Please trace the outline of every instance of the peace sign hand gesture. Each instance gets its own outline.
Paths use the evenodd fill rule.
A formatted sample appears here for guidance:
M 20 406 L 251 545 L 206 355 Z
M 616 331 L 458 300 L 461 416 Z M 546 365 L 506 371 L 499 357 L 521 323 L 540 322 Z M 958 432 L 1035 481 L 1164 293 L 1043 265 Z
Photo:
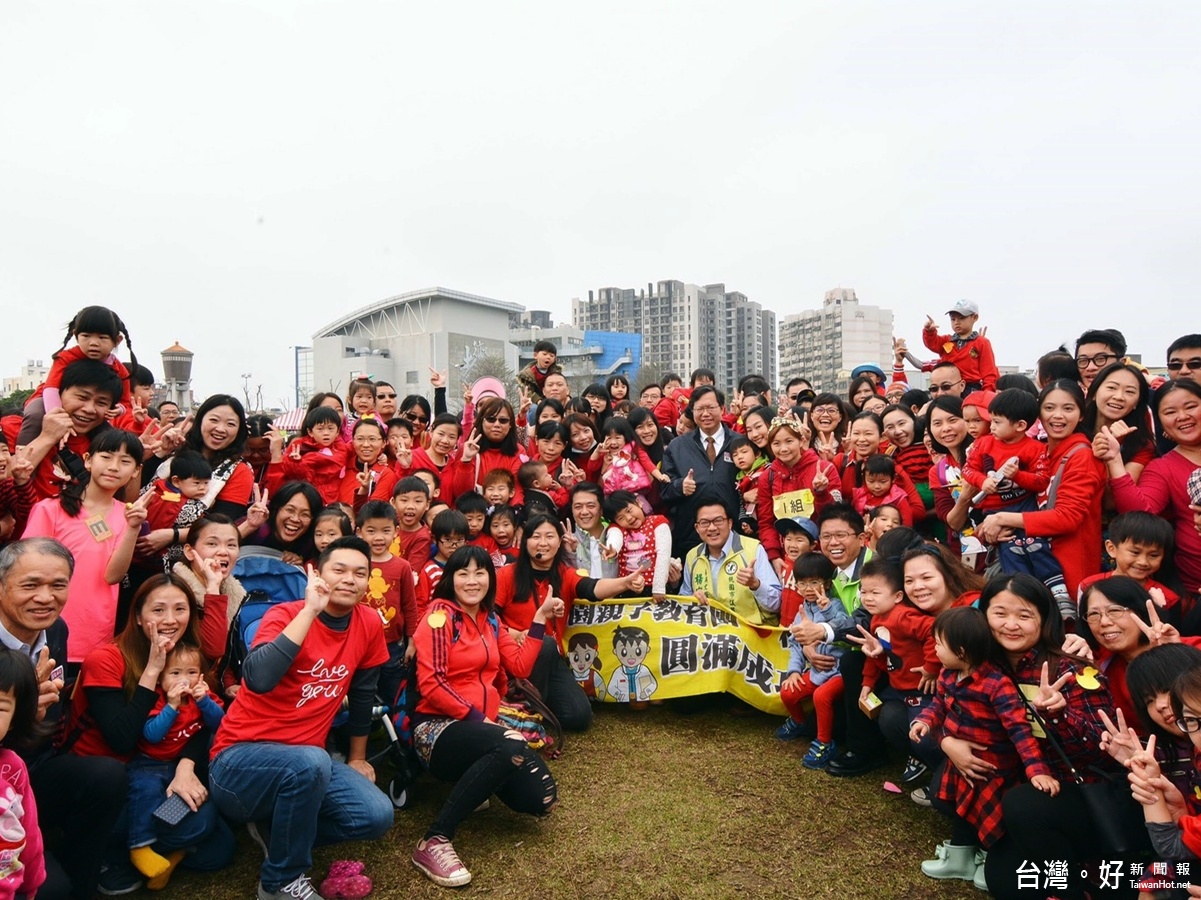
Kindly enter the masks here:
M 1102 709 L 1099 714 L 1105 729 L 1101 736 L 1100 743 L 1100 748 L 1111 756 L 1115 761 L 1124 766 L 1136 752 L 1142 749 L 1140 740 L 1133 728 L 1128 727 L 1122 711 L 1119 707 L 1116 712 L 1117 718 L 1117 726 Z
M 154 494 L 154 490 L 149 490 L 138 497 L 136 501 L 126 504 L 125 517 L 127 528 L 135 532 L 139 530 L 147 518 L 149 504 Z
M 1039 689 L 1031 703 L 1037 708 L 1048 713 L 1054 713 L 1066 707 L 1067 701 L 1060 691 L 1075 674 L 1071 671 L 1067 672 L 1053 683 L 1049 683 L 1049 671 L 1048 662 L 1043 662 L 1041 669 Z
M 253 487 L 253 504 L 247 509 L 246 523 L 251 529 L 256 530 L 266 522 L 269 514 L 268 503 L 268 490 L 256 484 Z
M 306 610 L 316 613 L 323 612 L 328 606 L 331 594 L 331 590 L 329 586 L 316 571 L 312 564 L 306 566 L 307 583 L 304 601 Z
M 1147 637 L 1152 647 L 1166 644 L 1181 642 L 1179 631 L 1169 623 L 1165 623 L 1159 618 L 1158 609 L 1154 599 L 1149 599 L 1146 603 L 1148 614 L 1149 624 L 1145 623 L 1137 616 L 1132 617 L 1137 626 Z M 1163 599 L 1163 593 L 1153 588 L 1152 598 L 1158 592 L 1159 600 Z
M 860 645 L 865 655 L 869 657 L 879 657 L 883 655 L 884 651 L 883 646 L 876 636 L 859 624 L 857 628 L 861 636 L 852 635 L 848 635 L 848 639 Z
M 470 437 L 464 442 L 460 457 L 461 461 L 465 463 L 470 462 L 475 459 L 480 450 L 480 442 L 482 437 L 482 433 L 474 430 Z

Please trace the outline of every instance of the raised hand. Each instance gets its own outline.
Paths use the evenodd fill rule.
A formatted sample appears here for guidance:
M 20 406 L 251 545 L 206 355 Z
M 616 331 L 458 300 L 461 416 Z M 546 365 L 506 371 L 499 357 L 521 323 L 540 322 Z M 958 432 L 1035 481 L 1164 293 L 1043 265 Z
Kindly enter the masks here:
M 861 635 L 848 635 L 848 639 L 853 642 L 860 645 L 865 655 L 869 657 L 881 657 L 884 653 L 883 645 L 876 636 L 866 629 L 861 625 L 857 625 L 857 629 Z
M 156 679 L 165 666 L 167 654 L 175 643 L 170 637 L 159 635 L 156 622 L 148 622 L 147 626 L 149 642 L 149 651 L 147 663 L 144 672 L 152 674 Z
M 1158 609 L 1154 600 L 1150 599 L 1146 601 L 1149 623 L 1145 623 L 1137 616 L 1132 616 L 1135 623 L 1146 636 L 1153 647 L 1171 643 L 1180 643 L 1181 638 L 1177 629 L 1169 623 L 1165 623 L 1159 618 Z
M 51 678 L 57 667 L 56 661 L 49 656 L 49 647 L 43 646 L 39 654 L 35 670 L 39 691 L 37 720 L 41 721 L 44 717 L 48 708 L 58 702 L 64 683 L 60 669 L 58 678 Z
M 45 413 L 42 423 L 41 434 L 56 442 L 60 448 L 65 444 L 67 438 L 75 434 L 72 420 L 69 414 L 60 407 Z
M 205 588 L 206 594 L 215 595 L 219 594 L 225 576 L 220 563 L 215 557 L 210 557 L 199 561 L 205 581 Z
M 1109 426 L 1103 426 L 1095 437 L 1093 444 L 1093 452 L 1095 457 L 1107 463 L 1120 459 L 1120 444 L 1118 440 L 1113 434 Z
M 823 641 L 827 638 L 827 633 L 823 626 L 808 619 L 802 608 L 798 614 L 798 620 L 789 626 L 789 632 L 796 641 L 802 645 L 813 644 Z
M 1060 691 L 1075 674 L 1071 671 L 1067 672 L 1053 683 L 1049 682 L 1049 667 L 1048 662 L 1044 661 L 1041 668 L 1039 689 L 1032 703 L 1035 707 L 1048 713 L 1054 713 L 1066 707 L 1067 701 Z
M 641 595 L 644 590 L 646 585 L 645 568 L 640 568 L 627 576 L 627 589 L 637 595 Z
M 470 462 L 475 459 L 479 452 L 482 433 L 478 431 L 474 431 L 464 443 L 461 451 L 460 458 L 462 462 Z
M 323 612 L 328 606 L 331 594 L 331 590 L 328 584 L 324 581 L 311 564 L 306 566 L 307 582 L 305 596 L 305 609 L 315 613 Z
M 739 568 L 735 575 L 735 581 L 739 584 L 749 588 L 753 591 L 758 589 L 761 585 L 759 579 L 756 577 L 754 568 L 750 566 Z
M 253 503 L 247 510 L 246 523 L 251 529 L 257 530 L 267 521 L 269 513 L 268 502 L 268 490 L 256 484 L 253 487 Z
M 579 545 L 579 541 L 569 519 L 564 519 L 561 523 L 563 531 L 562 543 L 567 551 L 574 554 L 577 550 Z
M 284 434 L 277 429 L 272 428 L 267 434 L 272 460 L 277 462 L 282 460 L 284 445 Z
M 188 682 L 183 678 L 178 678 L 171 683 L 167 689 L 167 696 L 168 704 L 177 710 L 180 706 L 185 694 L 190 692 Z
M 369 469 L 365 469 L 356 473 L 356 479 L 358 486 L 356 493 L 360 495 L 367 495 L 371 489 L 372 474 Z
M 9 473 L 15 485 L 21 486 L 27 484 L 31 479 L 34 473 L 35 467 L 31 459 L 29 447 L 25 446 L 18 449 L 11 459 Z
M 562 617 L 565 612 L 565 602 L 560 598 L 555 597 L 552 593 L 548 593 L 539 610 L 546 620 Z
M 139 426 L 144 425 L 148 418 L 147 406 L 136 397 L 131 399 L 131 414 L 134 421 Z
M 933 330 L 937 331 L 937 325 L 933 318 L 927 315 L 923 330 L 928 331 Z
M 435 389 L 446 388 L 448 381 L 448 370 L 440 371 L 433 367 L 429 367 L 430 377 L 430 384 Z
M 1133 728 L 1128 727 L 1122 711 L 1119 707 L 1116 712 L 1117 720 L 1116 726 L 1103 709 L 1099 714 L 1105 729 L 1101 736 L 1100 743 L 1100 748 L 1111 756 L 1117 762 L 1125 766 L 1132 756 L 1142 749 L 1141 741 Z
M 814 475 L 811 481 L 811 486 L 814 493 L 821 493 L 828 489 L 829 485 L 829 479 L 824 471 L 818 470 Z
M 696 491 L 697 485 L 694 476 L 694 470 L 691 468 L 683 479 L 681 488 L 683 495 L 690 496 Z
M 146 520 L 148 512 L 148 506 L 154 494 L 154 490 L 148 490 L 131 503 L 126 503 L 125 514 L 126 525 L 128 529 L 138 531 Z
M 190 693 L 193 699 L 198 702 L 204 699 L 207 695 L 207 686 L 203 677 L 200 677 L 190 689 Z

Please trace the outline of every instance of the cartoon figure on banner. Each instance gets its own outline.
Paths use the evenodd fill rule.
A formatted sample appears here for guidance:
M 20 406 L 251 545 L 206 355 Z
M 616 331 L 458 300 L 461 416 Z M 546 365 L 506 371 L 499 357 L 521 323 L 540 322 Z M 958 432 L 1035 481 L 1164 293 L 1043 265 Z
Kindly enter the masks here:
M 640 627 L 620 626 L 613 632 L 613 649 L 619 665 L 608 682 L 608 691 L 617 702 L 647 701 L 658 686 L 650 669 L 644 662 L 649 653 L 650 639 L 648 632 Z
M 591 633 L 584 632 L 572 635 L 568 643 L 567 658 L 574 678 L 586 695 L 593 701 L 602 701 L 605 695 L 605 682 L 600 672 L 601 666 L 599 660 L 599 644 L 597 638 Z

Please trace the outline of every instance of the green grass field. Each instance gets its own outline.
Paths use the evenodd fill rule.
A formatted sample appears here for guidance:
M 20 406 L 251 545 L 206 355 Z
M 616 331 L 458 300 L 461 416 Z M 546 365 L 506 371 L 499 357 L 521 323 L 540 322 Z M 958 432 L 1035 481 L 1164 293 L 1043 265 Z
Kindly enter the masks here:
M 457 894 L 503 898 L 611 898 L 615 900 L 673 900 L 687 898 L 984 898 L 966 882 L 935 882 L 922 875 L 918 865 L 949 832 L 936 813 L 882 789 L 882 782 L 899 778 L 899 764 L 857 779 L 838 779 L 800 766 L 806 743 L 782 744 L 771 733 L 780 720 L 761 714 L 734 716 L 724 701 L 710 710 L 685 716 L 665 704 L 640 713 L 610 706 L 599 708 L 593 728 L 585 735 L 569 736 L 563 756 L 550 764 L 559 786 L 560 804 L 551 817 L 539 820 L 513 814 L 497 801 L 463 825 L 454 843 L 475 880 L 459 891 L 436 887 L 412 867 L 408 857 L 450 788 L 423 777 L 409 808 L 397 813 L 395 827 L 384 841 L 318 849 L 312 874 L 318 885 L 335 858 L 364 859 L 378 898 L 445 898 Z M 234 866 L 216 875 L 179 872 L 159 898 L 253 898 L 261 855 L 242 830 Z

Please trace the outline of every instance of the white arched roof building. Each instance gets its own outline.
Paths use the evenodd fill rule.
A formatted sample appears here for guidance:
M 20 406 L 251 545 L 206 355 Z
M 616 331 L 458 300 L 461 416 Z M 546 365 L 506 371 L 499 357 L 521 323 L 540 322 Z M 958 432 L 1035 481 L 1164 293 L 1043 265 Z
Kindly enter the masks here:
M 414 393 L 431 396 L 429 367 L 449 371 L 448 398 L 462 396 L 461 371 L 476 355 L 501 355 L 512 370 L 516 368 L 517 350 L 508 340 L 510 314 L 524 312 L 521 305 L 438 287 L 395 295 L 353 311 L 313 333 L 313 384 L 316 391 L 332 391 L 343 397 L 351 380 L 360 374 L 391 383 L 401 397 Z

